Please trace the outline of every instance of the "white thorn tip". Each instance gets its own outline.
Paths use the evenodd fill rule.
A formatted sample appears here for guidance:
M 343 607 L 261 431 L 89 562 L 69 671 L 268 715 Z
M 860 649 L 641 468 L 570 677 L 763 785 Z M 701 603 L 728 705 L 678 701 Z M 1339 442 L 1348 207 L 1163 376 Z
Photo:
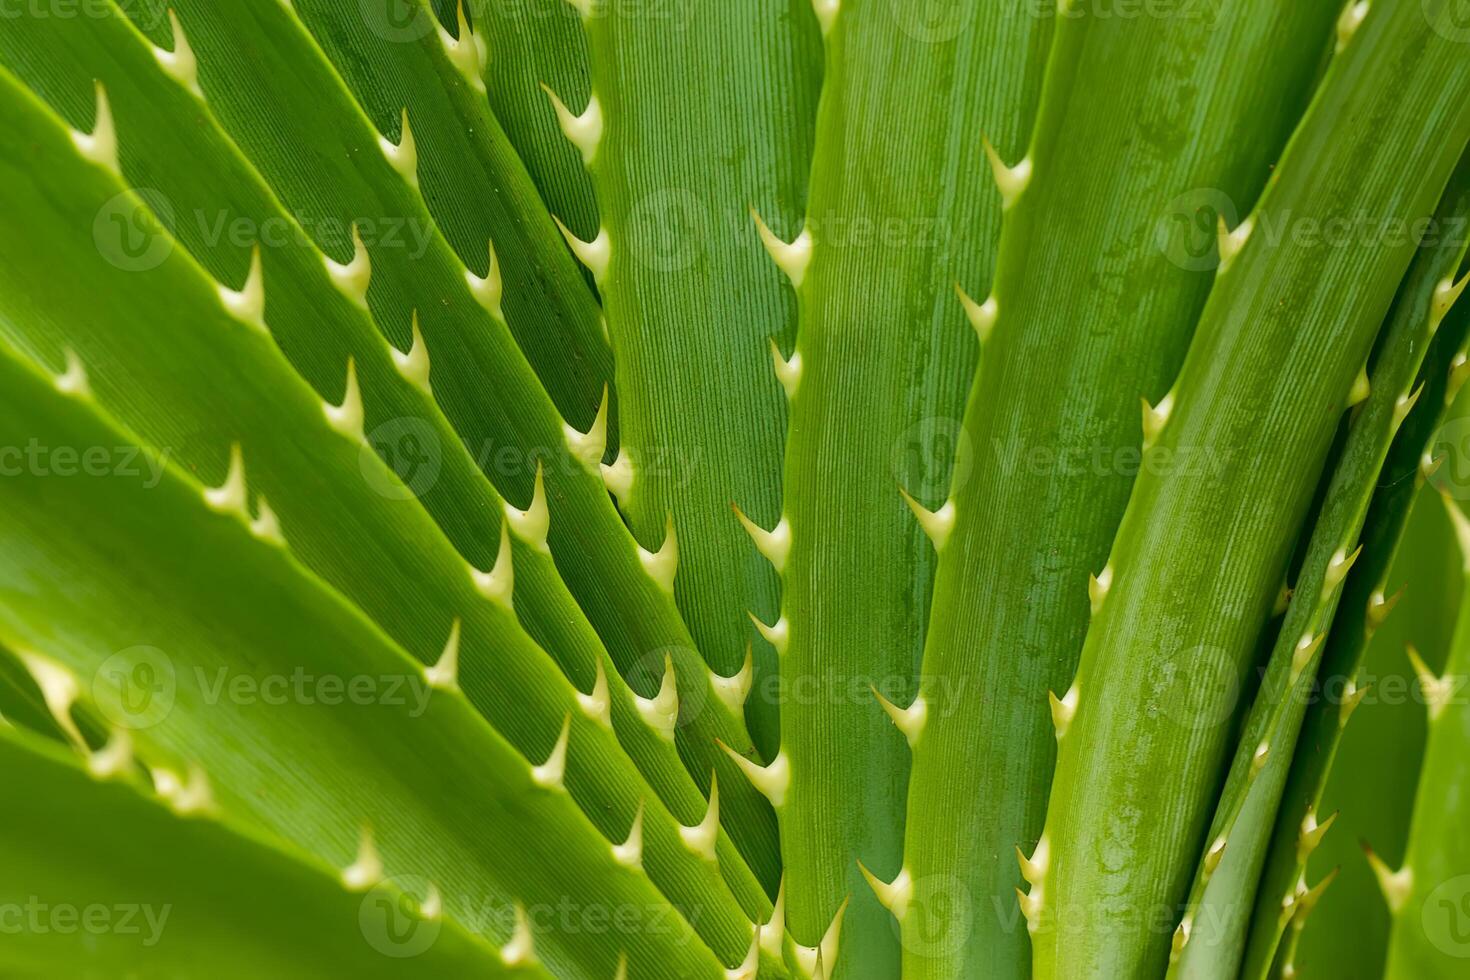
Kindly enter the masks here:
M 239 442 L 231 445 L 226 479 L 217 487 L 204 490 L 204 497 L 208 506 L 216 512 L 235 514 L 248 520 L 246 479 L 242 452 Z
M 785 914 L 785 878 L 783 873 L 778 884 L 778 892 L 772 907 L 772 911 L 767 921 L 759 927 L 761 948 L 768 955 L 779 960 L 784 954 Z
M 342 883 L 351 891 L 367 891 L 382 881 L 383 865 L 375 844 L 374 836 L 371 827 L 365 825 L 361 830 L 356 860 L 342 872 Z
M 1032 164 L 1028 156 L 1012 167 L 1006 165 L 993 145 L 987 138 L 983 143 L 985 154 L 989 162 L 996 185 L 1002 195 L 1002 211 L 1009 211 L 1027 188 L 1032 175 Z
M 84 158 L 115 173 L 120 173 L 116 130 L 110 103 L 103 83 L 98 79 L 95 83 L 96 108 L 94 125 L 90 134 L 73 131 L 72 137 L 75 147 Z
M 1301 636 L 1293 649 L 1290 678 L 1294 685 L 1303 672 L 1312 660 L 1325 639 L 1326 633 L 1315 634 L 1308 632 Z
M 755 224 L 762 244 L 775 263 L 789 279 L 793 287 L 799 289 L 803 282 L 812 256 L 813 242 L 809 229 L 804 227 L 794 240 L 788 243 L 779 238 L 770 228 L 755 209 L 751 207 L 750 214 Z
M 114 778 L 127 772 L 133 764 L 133 752 L 131 735 L 124 729 L 119 728 L 112 731 L 106 744 L 100 749 L 89 754 L 87 761 L 87 768 L 92 777 L 102 780 Z
M 323 261 L 330 278 L 338 290 L 355 304 L 363 308 L 367 307 L 366 297 L 371 280 L 371 260 L 358 227 L 354 222 L 351 232 L 354 250 L 353 256 L 346 265 L 340 264 L 324 253 Z
M 438 889 L 432 882 L 428 882 L 425 898 L 419 907 L 419 913 L 422 919 L 430 921 L 437 920 L 442 916 L 443 908 L 443 899 Z
M 479 92 L 485 92 L 485 84 L 482 71 L 483 53 L 480 39 L 470 28 L 465 14 L 463 0 L 457 8 L 457 37 L 449 33 L 442 25 L 438 26 L 439 39 L 450 62 L 463 77 Z
M 840 10 L 840 0 L 812 0 L 815 14 L 823 37 L 827 37 L 830 33 Z
M 606 670 L 600 656 L 596 664 L 596 674 L 592 691 L 586 694 L 578 692 L 576 698 L 583 713 L 606 728 L 611 728 L 610 701 L 609 688 Z
M 1027 857 L 1018 845 L 1016 851 L 1019 866 L 1024 878 L 1032 887 L 1034 893 L 1037 888 L 1041 887 L 1045 879 L 1049 865 L 1049 848 L 1047 839 L 1044 835 L 1038 842 L 1031 856 Z
M 1265 741 L 1261 741 L 1253 753 L 1251 763 L 1251 770 L 1250 775 L 1252 778 L 1263 769 L 1268 759 L 1270 750 L 1269 744 Z
M 1315 808 L 1310 808 L 1301 824 L 1297 850 L 1298 862 L 1304 864 L 1309 856 L 1319 845 L 1337 818 L 1336 811 L 1325 820 L 1319 823 L 1316 818 Z
M 543 82 L 540 86 L 552 105 L 564 136 L 578 149 L 585 165 L 590 166 L 595 158 L 603 133 L 603 116 L 595 93 L 591 94 L 585 108 L 581 114 L 573 113 L 549 86 Z
M 1099 575 L 1089 577 L 1089 595 L 1091 611 L 1094 617 L 1101 609 L 1112 583 L 1113 575 L 1111 564 L 1107 564 Z
M 379 136 L 379 145 L 390 166 L 413 188 L 418 189 L 418 177 L 417 170 L 418 162 L 416 146 L 409 119 L 408 110 L 404 107 L 401 114 L 401 125 L 399 142 L 395 144 L 385 136 Z
M 1470 282 L 1470 273 L 1456 282 L 1451 277 L 1447 277 L 1438 284 L 1435 290 L 1432 303 L 1431 318 L 1431 329 L 1435 331 L 1465 291 Z
M 197 97 L 203 100 L 203 94 L 198 81 L 197 60 L 188 42 L 176 13 L 173 9 L 169 9 L 168 14 L 172 32 L 172 51 L 155 46 L 153 50 L 157 61 L 165 72 Z
M 241 322 L 263 331 L 267 329 L 264 317 L 265 300 L 261 251 L 258 244 L 253 248 L 246 277 L 239 291 L 232 290 L 222 284 L 217 287 L 221 303 L 230 315 Z
M 678 565 L 678 546 L 672 514 L 667 517 L 664 541 L 657 552 L 650 552 L 638 547 L 638 557 L 645 571 L 665 593 L 672 594 Z
M 667 741 L 673 741 L 678 722 L 677 678 L 671 654 L 665 654 L 664 667 L 659 689 L 652 698 L 644 698 L 634 693 L 635 707 L 645 722 Z
M 1060 741 L 1065 736 L 1076 713 L 1080 697 L 1078 684 L 1074 681 L 1064 696 L 1059 698 L 1049 690 L 1048 695 L 1053 723 L 1057 739 Z
M 265 542 L 279 546 L 283 546 L 285 541 L 278 517 L 263 495 L 257 495 L 257 515 L 250 523 L 250 530 L 255 537 Z
M 534 938 L 529 919 L 523 906 L 518 901 L 513 906 L 515 922 L 512 937 L 500 950 L 501 958 L 508 967 L 529 966 L 537 962 L 536 958 Z
M 401 377 L 426 395 L 432 395 L 430 380 L 431 367 L 429 353 L 421 331 L 418 312 L 414 310 L 411 317 L 411 339 L 408 351 L 401 352 L 394 348 L 391 353 L 395 368 Z
M 1323 594 L 1325 600 L 1343 581 L 1362 552 L 1364 546 L 1360 543 L 1357 548 L 1349 554 L 1342 548 L 1338 549 L 1332 556 L 1325 574 Z
M 606 437 L 610 398 L 609 387 L 605 383 L 597 415 L 585 434 L 568 423 L 563 422 L 563 431 L 570 452 L 586 468 L 595 472 L 602 462 L 606 449 Z
M 543 789 L 564 789 L 564 778 L 571 726 L 571 714 L 565 716 L 558 738 L 544 763 L 532 767 L 531 774 L 533 782 Z
M 789 641 L 789 624 L 783 614 L 774 624 L 768 626 L 752 613 L 748 612 L 747 614 L 762 637 L 780 654 L 785 654 Z
M 634 469 L 630 452 L 624 446 L 611 464 L 601 464 L 600 473 L 604 484 L 610 493 L 622 504 L 626 506 L 634 485 Z
M 1206 853 L 1203 864 L 1206 878 L 1213 874 L 1221 862 L 1228 840 L 1225 835 L 1221 834 L 1212 843 Z
M 1345 407 L 1350 409 L 1367 400 L 1372 391 L 1371 381 L 1366 369 L 1366 364 L 1361 366 L 1350 390 Z
M 596 237 L 591 241 L 584 241 L 571 231 L 560 219 L 553 215 L 553 219 L 562 233 L 568 245 L 576 257 L 592 274 L 595 282 L 600 285 L 604 282 L 610 265 L 611 255 L 610 237 L 606 228 L 600 228 Z
M 859 860 L 857 864 L 860 871 L 880 903 L 901 923 L 905 918 L 913 895 L 912 877 L 907 867 L 902 867 L 891 882 L 886 882 L 877 876 Z
M 838 961 L 839 944 L 842 923 L 849 901 L 845 898 L 834 915 L 819 945 L 815 947 L 805 947 L 798 944 L 794 946 L 797 963 L 813 980 L 824 980 L 826 973 L 823 967 L 823 963 L 835 965 Z
M 754 929 L 751 944 L 743 961 L 736 966 L 725 970 L 724 975 L 727 980 L 757 980 L 760 962 L 762 926 L 757 924 Z
M 547 538 L 549 531 L 550 518 L 544 482 L 543 463 L 538 459 L 534 480 L 533 497 L 527 509 L 523 511 L 512 506 L 508 501 L 504 503 L 504 513 L 512 531 L 519 539 L 543 553 L 549 553 Z
M 643 842 L 644 802 L 640 800 L 631 822 L 629 831 L 624 843 L 612 845 L 612 852 L 615 860 L 620 864 L 631 869 L 641 868 L 641 863 Z
M 766 797 L 775 808 L 781 808 L 784 804 L 790 783 L 790 767 L 788 758 L 784 750 L 779 751 L 770 764 L 763 766 L 749 759 L 722 743 L 718 743 L 743 772 L 752 785 Z
M 947 500 L 938 510 L 930 511 L 917 501 L 905 490 L 900 487 L 900 492 L 904 500 L 917 519 L 936 551 L 942 551 L 950 536 L 955 524 L 956 507 L 953 500 Z
M 1367 15 L 1369 8 L 1368 0 L 1357 0 L 1357 2 L 1349 2 L 1342 12 L 1336 26 L 1336 52 L 1341 53 L 1349 44 Z
M 87 372 L 82 361 L 72 349 L 66 348 L 64 352 L 65 366 L 63 372 L 55 377 L 54 384 L 57 390 L 65 395 L 82 398 L 92 398 L 92 392 Z
M 710 674 L 710 682 L 715 693 L 731 712 L 738 717 L 743 713 L 743 707 L 753 684 L 753 652 L 751 646 L 748 642 L 744 661 L 741 667 L 734 675 L 727 677 L 722 676 L 712 670 Z
M 513 608 L 513 591 L 514 575 L 513 560 L 508 521 L 501 521 L 501 535 L 497 557 L 490 572 L 482 572 L 472 567 L 472 576 L 475 586 L 482 596 L 495 602 L 508 609 Z
M 1221 273 L 1229 266 L 1247 243 L 1253 228 L 1253 219 L 1248 218 L 1236 227 L 1233 231 L 1228 229 L 1224 216 L 1220 215 L 1218 226 L 1218 248 Z
M 1451 701 L 1454 692 L 1455 682 L 1451 676 L 1440 677 L 1430 669 L 1413 644 L 1407 644 L 1406 654 L 1420 683 L 1423 698 L 1431 721 L 1437 720 Z
M 802 359 L 799 351 L 794 351 L 789 359 L 782 356 L 777 342 L 772 337 L 770 344 L 774 372 L 789 400 L 794 399 L 798 391 L 802 372 Z
M 85 748 L 87 744 L 70 713 L 70 709 L 79 696 L 80 688 L 78 680 L 68 668 L 53 660 L 39 654 L 18 651 L 17 655 L 39 690 L 48 711 L 59 726 L 77 747 Z
M 323 403 L 323 411 L 330 426 L 341 435 L 356 442 L 364 442 L 364 412 L 361 393 L 357 379 L 354 361 L 350 356 L 347 363 L 344 391 L 340 404 L 334 406 L 329 403 Z
M 732 509 L 744 528 L 752 539 L 757 549 L 772 565 L 779 575 L 783 571 L 791 548 L 791 534 L 789 522 L 783 517 L 770 531 L 765 530 L 745 515 L 737 505 L 732 504 Z
M 503 279 L 493 241 L 487 241 L 488 262 L 486 276 L 482 278 L 466 267 L 465 274 L 466 283 L 477 303 L 497 320 L 505 320 L 502 308 L 503 290 Z
M 997 300 L 993 294 L 982 303 L 976 303 L 957 281 L 954 287 L 968 320 L 976 332 L 982 347 L 988 342 L 998 317 L 999 308 Z
M 1142 445 L 1145 450 L 1152 448 L 1163 430 L 1172 412 L 1175 396 L 1171 390 L 1156 406 L 1150 404 L 1146 398 L 1142 399 Z
M 1390 911 L 1396 914 L 1403 909 L 1413 889 L 1413 876 L 1411 868 L 1406 865 L 1397 871 L 1391 870 L 1383 860 L 1370 848 L 1365 845 L 1365 854 L 1376 878 Z
M 426 680 L 430 687 L 446 691 L 458 690 L 458 670 L 461 635 L 461 621 L 457 618 L 452 622 L 448 638 L 436 663 L 425 670 Z
M 908 708 L 900 708 L 884 696 L 875 685 L 870 685 L 870 689 L 882 708 L 905 737 L 911 748 L 915 746 L 923 730 L 927 719 L 928 707 L 926 700 L 917 694 Z
M 212 792 L 207 777 L 202 769 L 191 765 L 187 780 L 182 780 L 171 770 L 160 768 L 152 772 L 156 792 L 178 816 L 188 816 L 213 812 L 215 808 Z
M 684 845 L 694 853 L 708 861 L 717 861 L 717 846 L 719 827 L 719 801 L 717 777 L 712 773 L 710 792 L 706 814 L 700 823 L 694 826 L 679 826 L 679 833 Z

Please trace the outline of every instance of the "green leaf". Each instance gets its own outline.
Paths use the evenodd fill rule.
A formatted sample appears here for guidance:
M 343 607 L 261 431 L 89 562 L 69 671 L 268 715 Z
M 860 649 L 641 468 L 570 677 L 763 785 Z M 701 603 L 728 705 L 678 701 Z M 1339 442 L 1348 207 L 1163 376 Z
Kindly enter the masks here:
M 643 873 L 619 865 L 607 840 L 560 787 L 536 783 L 530 763 L 489 727 L 460 693 L 430 687 L 423 668 L 340 597 L 304 571 L 281 546 L 260 539 L 244 512 L 220 510 L 222 500 L 170 467 L 154 475 L 120 466 L 83 470 L 62 462 L 66 453 L 118 456 L 137 437 L 105 421 L 89 395 L 72 384 L 67 392 L 8 353 L 0 357 L 0 444 L 43 446 L 48 462 L 0 482 L 0 545 L 8 560 L 0 569 L 0 638 L 19 654 L 46 657 L 71 688 L 127 734 L 158 789 L 179 812 L 222 812 L 281 837 L 345 870 L 357 860 L 363 827 L 370 827 L 385 876 L 418 875 L 437 884 L 447 915 L 500 945 L 512 938 L 506 911 L 514 901 L 529 909 L 633 910 L 647 926 L 656 915 L 664 928 L 622 932 L 613 943 L 587 944 L 568 927 L 536 932 L 537 955 L 553 971 L 610 977 L 623 945 L 634 969 L 714 976 L 719 964 Z M 573 734 L 567 769 L 606 767 L 585 724 Z M 81 530 L 63 538 L 52 532 L 56 524 Z M 371 882 L 375 861 L 358 869 Z
M 7 910 L 7 936 L 1 959 L 9 976 L 255 976 L 338 977 L 549 976 L 536 965 L 508 969 L 494 947 L 453 922 L 425 916 L 420 907 L 427 894 L 406 895 L 402 888 L 426 889 L 427 881 L 405 876 L 357 894 L 345 888 L 334 870 L 284 852 L 278 845 L 231 821 L 181 817 L 125 784 L 96 779 L 54 746 L 15 732 L 0 732 L 0 754 L 6 775 L 0 789 L 8 830 L 0 839 L 7 874 L 0 883 L 0 907 Z
M 1025 183 L 1007 213 L 990 297 L 961 280 L 986 340 L 961 432 L 969 464 L 922 503 L 946 516 L 918 697 L 927 715 L 914 746 L 904 855 L 914 901 L 902 920 L 909 969 L 922 976 L 1028 976 L 1031 956 L 1023 910 L 1046 901 L 1048 847 L 1039 845 L 1058 732 L 1077 699 L 1068 693 L 1089 623 L 1089 577 L 1102 574 L 1136 475 L 1161 465 L 1149 431 L 1175 403 L 1169 394 L 1218 263 L 1216 217 L 1234 225 L 1257 196 L 1309 93 L 1317 56 L 1336 11 L 1325 2 L 1290 4 L 1239 2 L 1213 12 L 1136 18 L 1081 15 L 1060 22 L 1035 133 L 1024 151 L 1005 151 L 995 162 L 1015 169 L 1002 178 Z M 1140 436 L 1140 399 L 1158 405 Z M 962 903 L 958 914 L 940 896 Z
M 1089 629 L 1077 677 L 1077 711 L 1061 742 L 1045 832 L 1051 860 L 1040 930 L 1033 938 L 1038 978 L 1094 973 L 1131 975 L 1161 971 L 1169 955 L 1169 934 L 1150 910 L 1184 900 L 1205 833 L 1228 743 L 1227 720 L 1260 631 L 1272 610 L 1344 404 L 1413 254 L 1410 236 L 1390 232 L 1430 215 L 1470 134 L 1470 63 L 1448 29 L 1449 5 L 1375 6 L 1335 63 L 1247 226 L 1254 229 L 1221 271 L 1175 388 L 1175 407 L 1157 443 L 1180 459 L 1210 454 L 1225 466 L 1213 481 L 1179 469 L 1139 475 L 1109 561 L 1110 584 Z M 1344 213 L 1366 215 L 1380 231 L 1356 238 L 1351 249 L 1279 231 L 1301 221 L 1322 222 Z

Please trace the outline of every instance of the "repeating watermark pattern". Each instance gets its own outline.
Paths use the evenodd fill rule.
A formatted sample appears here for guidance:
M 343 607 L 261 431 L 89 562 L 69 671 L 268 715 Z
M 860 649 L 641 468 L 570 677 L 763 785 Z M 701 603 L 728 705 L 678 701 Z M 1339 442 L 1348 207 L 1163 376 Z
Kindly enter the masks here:
M 172 910 L 172 904 L 155 905 L 148 903 L 89 903 L 49 902 L 38 896 L 30 895 L 22 902 L 0 902 L 0 935 L 76 935 L 101 936 L 105 935 L 137 937 L 142 946 L 152 948 L 160 941 Z
M 65 21 L 83 19 L 107 19 L 115 16 L 114 4 L 145 32 L 150 32 L 161 25 L 166 18 L 167 4 L 150 3 L 145 0 L 0 0 L 0 20 L 28 19 Z
M 1428 478 L 1430 483 L 1441 492 L 1457 500 L 1470 499 L 1470 417 L 1450 419 L 1440 427 L 1429 442 L 1428 449 L 1429 457 L 1439 462 Z
M 354 230 L 365 246 L 374 251 L 401 251 L 413 262 L 423 257 L 434 240 L 435 228 L 431 221 L 403 215 L 360 215 L 343 218 L 305 213 L 258 218 L 223 209 L 197 208 L 181 213 L 169 196 L 151 187 L 116 194 L 100 207 L 93 222 L 93 241 L 100 255 L 113 266 L 127 272 L 146 272 L 161 266 L 172 253 L 177 239 L 186 229 L 208 250 L 225 244 L 243 250 L 257 245 L 265 249 L 319 248 L 318 242 L 350 242 Z
M 1446 0 L 1442 3 L 1437 0 L 1421 0 L 1422 8 L 1426 17 L 1437 34 L 1453 43 L 1470 43 L 1470 0 Z
M 405 709 L 409 718 L 420 718 L 427 710 L 432 690 L 424 676 L 418 672 L 337 674 L 316 672 L 299 665 L 285 671 L 245 672 L 224 664 L 206 668 L 197 664 L 182 672 L 168 654 L 156 647 L 138 644 L 107 657 L 92 676 L 92 695 L 102 713 L 116 726 L 136 730 L 153 727 L 167 718 L 177 703 L 181 684 L 187 682 L 206 708 L 225 704 L 245 707 L 318 706 L 330 707 L 351 706 Z
M 118 652 L 107 658 L 93 675 L 92 690 L 93 699 L 104 716 L 115 725 L 126 729 L 141 730 L 161 723 L 171 712 L 177 698 L 177 677 L 172 659 L 159 648 L 148 645 L 137 645 Z
M 1384 247 L 1413 247 L 1428 248 L 1464 244 L 1470 234 L 1470 222 L 1460 217 L 1446 219 L 1430 216 L 1411 219 L 1359 210 L 1326 216 L 1306 215 L 1287 209 L 1279 212 L 1267 211 L 1254 216 L 1249 240 L 1275 247 L 1288 243 L 1301 249 Z M 1220 217 L 1232 231 L 1244 217 L 1238 204 L 1222 189 L 1205 187 L 1188 190 L 1168 202 L 1155 225 L 1155 245 L 1175 266 L 1188 271 L 1212 271 L 1219 266 L 1218 242 Z
M 919 501 L 936 505 L 967 483 L 973 473 L 974 459 L 973 443 L 961 420 L 937 416 L 923 419 L 907 427 L 894 443 L 890 458 L 890 468 L 895 481 Z
M 629 249 L 634 259 L 654 271 L 673 272 L 691 267 L 704 257 L 711 233 L 711 214 L 704 202 L 694 192 L 681 188 L 669 188 L 655 191 L 641 198 L 629 211 L 627 231 Z
M 911 916 L 906 916 L 906 921 L 912 924 L 900 929 L 896 919 L 893 924 L 904 950 L 922 958 L 941 958 L 955 954 L 968 942 L 974 927 L 975 909 L 971 891 L 959 877 L 938 872 L 914 879 L 910 903 Z M 1019 905 L 1013 898 L 1006 913 L 997 907 L 997 914 L 1010 914 L 1012 920 L 1019 919 Z
M 172 454 L 170 449 L 155 450 L 149 447 L 124 445 L 110 446 L 51 446 L 31 437 L 24 445 L 0 445 L 0 478 L 34 477 L 43 478 L 111 478 L 140 479 L 144 489 L 152 489 L 161 482 Z
M 419 498 L 428 493 L 437 484 L 442 464 L 442 447 L 437 431 L 424 419 L 410 416 L 391 419 L 378 425 L 369 433 L 359 455 L 359 466 L 365 480 L 374 491 L 386 498 L 396 500 Z M 380 464 L 385 464 L 398 479 L 392 479 Z
M 1240 693 L 1240 670 L 1225 648 L 1202 644 L 1188 649 L 1162 666 L 1152 679 L 1153 683 L 1145 710 L 1151 715 L 1160 715 L 1181 728 L 1192 731 L 1200 731 L 1224 724 L 1234 716 Z
M 1089 445 L 1059 447 L 1046 444 L 1029 445 L 997 438 L 992 440 L 992 454 L 1002 473 L 1050 477 L 1102 476 L 1114 475 L 1136 476 L 1144 472 L 1157 476 L 1171 474 L 1217 481 L 1223 477 L 1229 462 L 1227 455 L 1215 447 L 1174 447 L 1158 445 L 1145 450 L 1139 444 L 1115 445 L 1098 443 Z
M 146 272 L 161 266 L 173 252 L 174 244 L 175 212 L 170 198 L 153 188 L 140 188 L 134 191 L 124 191 L 109 199 L 98 211 L 93 224 L 94 243 L 100 255 L 113 266 L 126 272 Z
M 1438 885 L 1426 898 L 1421 910 L 1421 923 L 1427 939 L 1440 951 L 1450 957 L 1465 959 L 1470 958 L 1470 875 L 1460 875 Z
M 411 43 L 419 41 L 433 32 L 437 25 L 427 0 L 359 0 L 359 9 L 364 22 L 370 31 L 381 39 L 396 43 Z
M 426 918 L 419 912 L 419 903 L 412 896 L 429 894 L 432 886 L 426 878 L 410 875 L 400 875 L 384 880 L 365 894 L 359 908 L 359 927 L 364 938 L 373 949 L 385 956 L 396 958 L 410 958 L 426 952 L 438 939 L 442 926 L 440 918 Z
M 194 668 L 195 683 L 202 692 L 204 704 L 213 706 L 225 701 L 233 705 L 278 707 L 288 705 L 335 707 L 345 705 L 361 706 L 407 707 L 409 718 L 420 718 L 427 709 L 432 689 L 421 674 L 318 674 L 298 665 L 287 673 L 253 674 L 235 671 L 225 665 L 208 672 L 199 667 Z

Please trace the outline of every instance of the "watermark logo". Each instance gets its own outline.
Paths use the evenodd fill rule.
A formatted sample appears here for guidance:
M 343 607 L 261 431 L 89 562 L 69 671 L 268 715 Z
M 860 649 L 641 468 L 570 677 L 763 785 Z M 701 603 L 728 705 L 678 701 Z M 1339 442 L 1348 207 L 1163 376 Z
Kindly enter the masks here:
M 1223 216 L 1228 227 L 1234 229 L 1238 222 L 1238 211 L 1232 199 L 1222 191 L 1212 188 L 1197 188 L 1175 197 L 1166 207 L 1155 228 L 1155 241 L 1158 248 L 1174 265 L 1187 271 L 1212 271 L 1219 265 L 1218 242 L 1219 219 Z
M 703 201 L 691 191 L 681 188 L 668 188 L 655 191 L 640 199 L 629 213 L 628 241 L 631 254 L 642 264 L 655 271 L 672 272 L 687 268 L 702 259 L 711 229 L 710 213 Z
M 974 464 L 973 446 L 968 433 L 959 419 L 931 416 L 911 425 L 902 432 L 894 443 L 890 457 L 890 466 L 894 479 L 917 500 L 936 506 L 950 495 L 951 491 L 965 485 L 972 473 Z
M 94 243 L 100 255 L 113 266 L 126 272 L 143 272 L 157 268 L 169 257 L 174 247 L 173 231 L 175 218 L 172 202 L 160 192 L 151 188 L 141 188 L 134 191 L 125 191 L 116 195 L 103 204 L 95 216 L 93 227 Z
M 427 0 L 359 0 L 360 12 L 369 30 L 384 40 L 396 43 L 412 43 L 425 37 L 435 29 L 436 24 Z
M 1423 12 L 1435 32 L 1445 39 L 1455 43 L 1470 43 L 1470 0 L 1421 0 Z
M 31 895 L 23 902 L 0 903 L 0 935 L 75 935 L 80 933 L 92 936 L 107 935 L 140 937 L 141 945 L 150 949 L 158 944 L 172 910 L 172 904 L 157 906 L 145 903 L 91 903 L 84 905 L 45 902 L 40 896 Z
M 900 932 L 900 943 L 907 952 L 923 958 L 939 958 L 952 955 L 964 946 L 972 932 L 974 916 L 973 901 L 969 890 L 960 878 L 949 874 L 938 873 L 924 876 L 914 881 L 907 924 Z
M 1429 477 L 1429 481 L 1436 489 L 1452 498 L 1459 500 L 1470 499 L 1470 417 L 1450 420 L 1440 427 L 1429 443 L 1428 454 L 1431 459 L 1438 460 L 1438 464 Z
M 1421 921 L 1427 938 L 1439 950 L 1448 956 L 1463 959 L 1470 958 L 1470 875 L 1461 875 L 1443 882 L 1428 895 L 1421 910 Z
M 970 0 L 889 0 L 888 6 L 893 20 L 902 32 L 917 41 L 928 43 L 942 43 L 955 39 L 970 25 L 980 5 Z
M 93 676 L 92 696 L 99 709 L 110 722 L 122 728 L 136 730 L 146 729 L 162 722 L 173 709 L 177 693 L 177 677 L 172 659 L 160 649 L 149 645 L 137 645 L 115 653 L 102 663 Z
M 1179 656 L 1163 665 L 1155 677 L 1147 710 L 1152 714 L 1160 714 L 1181 728 L 1192 731 L 1202 731 L 1225 723 L 1233 716 L 1239 696 L 1240 685 L 1237 668 L 1226 650 L 1219 647 L 1201 644 L 1186 650 Z
M 423 497 L 437 484 L 442 464 L 442 454 L 440 440 L 434 428 L 422 418 L 407 416 L 388 420 L 375 427 L 368 435 L 359 455 L 359 468 L 368 485 L 378 494 L 393 501 Z M 394 479 L 383 469 L 383 463 L 398 478 Z
M 428 895 L 432 886 L 428 880 L 418 876 L 401 875 L 385 880 L 366 893 L 359 907 L 359 927 L 364 938 L 374 950 L 390 958 L 412 958 L 425 952 L 437 941 L 442 924 L 438 918 L 424 918 L 419 909 L 419 904 L 412 896 L 421 894 Z

